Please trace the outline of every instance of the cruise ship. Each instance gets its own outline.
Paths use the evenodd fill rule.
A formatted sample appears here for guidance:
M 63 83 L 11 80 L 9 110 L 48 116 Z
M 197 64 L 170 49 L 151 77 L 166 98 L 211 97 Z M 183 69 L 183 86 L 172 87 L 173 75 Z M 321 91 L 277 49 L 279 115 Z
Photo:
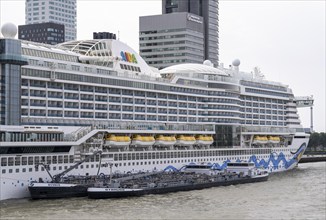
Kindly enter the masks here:
M 257 68 L 252 74 L 239 71 L 240 61 L 236 60 L 227 68 L 221 66 L 215 69 L 208 60 L 201 64 L 178 64 L 161 70 L 151 67 L 131 48 L 123 42 L 109 39 L 72 41 L 53 46 L 14 39 L 15 33 L 14 27 L 9 25 L 1 30 L 4 37 L 0 39 L 0 122 L 1 200 L 15 198 L 29 197 L 28 186 L 32 181 L 51 181 L 50 175 L 58 175 L 71 167 L 75 168 L 65 175 L 95 175 L 99 173 L 106 175 L 110 173 L 110 167 L 114 173 L 131 173 L 166 170 L 178 170 L 188 164 L 206 164 L 218 169 L 224 169 L 228 162 L 251 162 L 269 172 L 279 172 L 294 168 L 298 163 L 308 144 L 309 134 L 305 133 L 297 113 L 297 100 L 288 86 L 280 83 L 266 80 Z M 96 155 L 77 166 L 73 166 L 91 155 Z

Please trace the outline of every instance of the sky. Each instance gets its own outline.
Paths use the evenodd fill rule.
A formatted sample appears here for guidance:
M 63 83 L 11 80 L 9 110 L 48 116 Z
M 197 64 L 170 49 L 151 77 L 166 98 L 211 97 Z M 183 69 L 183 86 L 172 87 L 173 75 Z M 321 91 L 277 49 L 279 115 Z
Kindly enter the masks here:
M 276 81 L 288 85 L 292 89 L 295 96 L 308 96 L 313 95 L 315 101 L 313 113 L 314 118 L 313 122 L 315 132 L 326 132 L 326 113 L 325 109 L 326 95 L 326 87 L 325 22 L 326 0 L 310 0 L 264 1 L 253 0 L 249 1 L 241 0 L 219 0 L 219 43 L 220 62 L 227 66 L 236 58 L 241 59 L 240 70 L 250 72 L 255 66 L 259 67 L 267 80 Z M 139 16 L 161 14 L 161 0 L 77 0 L 77 40 L 92 39 L 92 32 L 102 32 L 106 31 L 116 33 L 119 39 L 138 51 L 139 47 Z M 9 22 L 19 25 L 25 23 L 25 0 L 0 0 L 0 25 Z M 299 109 L 300 118 L 304 127 L 310 127 L 310 108 Z

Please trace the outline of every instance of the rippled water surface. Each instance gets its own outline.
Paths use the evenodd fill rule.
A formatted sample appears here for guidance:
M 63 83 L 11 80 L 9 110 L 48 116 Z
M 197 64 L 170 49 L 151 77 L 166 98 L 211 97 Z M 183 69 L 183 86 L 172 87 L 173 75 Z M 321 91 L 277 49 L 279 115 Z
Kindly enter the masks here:
M 77 198 L 54 200 L 46 200 L 32 201 L 27 199 L 15 200 L 8 200 L 0 203 L 1 207 L 0 212 L 0 219 L 322 219 L 326 219 L 326 162 L 312 163 L 300 164 L 299 167 L 291 171 L 271 175 L 269 181 L 266 182 L 214 188 L 185 192 L 172 193 L 163 195 L 148 195 L 143 197 L 119 199 L 95 200 L 90 200 L 86 198 Z

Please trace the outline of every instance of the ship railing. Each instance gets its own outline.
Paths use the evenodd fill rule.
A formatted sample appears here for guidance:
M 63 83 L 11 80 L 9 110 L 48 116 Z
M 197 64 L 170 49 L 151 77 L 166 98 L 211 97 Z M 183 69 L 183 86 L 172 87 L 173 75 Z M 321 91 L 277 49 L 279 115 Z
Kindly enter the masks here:
M 208 76 L 207 79 L 211 81 L 227 82 L 232 83 L 239 83 L 239 80 L 237 79 L 232 78 L 225 76 Z
M 257 88 L 268 89 L 276 91 L 289 92 L 289 89 L 284 85 L 280 83 L 268 81 L 266 80 L 258 82 L 256 81 L 254 82 L 243 79 L 243 80 L 240 81 L 241 85 L 255 87 Z
M 124 78 L 128 78 L 137 79 L 148 81 L 153 81 L 166 82 L 170 82 L 170 80 L 165 79 L 158 77 L 151 76 L 145 75 L 137 75 L 125 72 L 116 72 L 116 76 Z
M 195 124 L 171 124 L 163 123 L 159 124 L 149 123 L 141 123 L 119 122 L 109 122 L 111 123 L 89 126 L 85 127 L 81 127 L 75 131 L 69 134 L 65 135 L 64 141 L 77 141 L 94 130 L 116 130 L 127 131 L 125 130 L 132 131 L 136 130 L 139 131 L 147 131 L 151 130 L 158 131 L 181 131 L 190 132 L 188 131 L 194 132 L 198 131 L 201 132 L 205 131 L 210 132 L 215 131 L 215 126 L 211 124 L 199 124 L 201 125 Z
M 249 127 L 242 127 L 241 132 L 242 130 L 242 133 L 275 133 L 284 133 L 289 134 L 287 133 L 293 134 L 297 131 L 294 129 L 289 128 L 271 127 L 266 127 L 250 126 L 251 127 L 247 126 Z
M 139 123 L 133 123 L 127 122 L 129 123 L 117 122 L 112 122 L 114 123 L 109 123 L 106 128 L 104 126 L 104 129 L 113 130 L 165 130 L 186 131 L 214 131 L 214 126 L 212 125 L 204 125 L 186 124 L 180 125 L 163 123 L 161 124 Z
M 175 74 L 174 73 L 171 77 L 170 75 L 170 79 L 172 79 L 175 77 L 185 77 L 194 79 L 199 79 L 212 81 L 223 82 L 235 83 L 239 83 L 239 80 L 234 78 L 232 78 L 228 76 L 224 76 L 210 75 L 203 73 L 192 73 L 194 74 L 188 73 L 179 73 Z
M 65 135 L 64 140 L 65 141 L 76 141 L 80 139 L 87 134 L 92 130 L 92 127 L 88 126 L 89 127 L 81 127 L 75 131 L 69 134 Z
M 64 136 L 63 141 L 68 141 L 70 142 L 79 140 L 94 130 L 117 130 L 126 131 L 126 130 L 130 131 L 134 130 L 145 131 L 153 130 L 154 131 L 176 131 L 197 132 L 195 131 L 206 132 L 204 131 L 210 132 L 215 131 L 215 126 L 211 124 L 176 124 L 160 123 L 162 124 L 156 123 L 157 124 L 151 123 L 140 123 L 120 122 L 111 122 L 109 123 L 90 126 L 85 126 L 81 127 L 75 131 Z

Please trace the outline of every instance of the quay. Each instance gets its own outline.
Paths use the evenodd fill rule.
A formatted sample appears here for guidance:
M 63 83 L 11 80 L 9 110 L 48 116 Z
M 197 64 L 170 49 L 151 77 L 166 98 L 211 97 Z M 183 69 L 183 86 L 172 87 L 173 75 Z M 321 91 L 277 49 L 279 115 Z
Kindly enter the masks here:
M 322 154 L 324 155 L 303 155 L 303 156 L 299 162 L 299 163 L 303 163 L 318 162 L 322 162 L 324 161 L 325 163 L 326 159 L 326 154 Z

